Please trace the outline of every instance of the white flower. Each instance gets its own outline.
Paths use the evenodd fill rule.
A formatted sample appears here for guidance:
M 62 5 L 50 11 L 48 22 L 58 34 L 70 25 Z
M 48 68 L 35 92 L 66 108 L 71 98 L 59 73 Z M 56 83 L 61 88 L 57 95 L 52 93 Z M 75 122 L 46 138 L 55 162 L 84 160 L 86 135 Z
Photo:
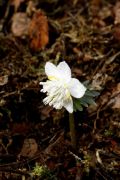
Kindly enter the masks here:
M 43 99 L 44 104 L 48 104 L 51 106 L 52 106 L 57 109 L 61 109 L 63 107 L 70 113 L 74 112 L 73 111 L 73 101 L 72 97 L 76 98 L 80 98 L 83 96 L 84 96 L 86 89 L 83 84 L 81 84 L 79 80 L 75 78 L 71 78 L 71 70 L 67 63 L 66 62 L 62 62 L 57 65 L 59 66 L 56 66 L 53 64 L 49 62 L 47 62 L 45 66 L 45 72 L 48 77 L 48 80 L 45 82 L 40 82 L 41 85 L 43 85 L 43 90 L 42 88 L 41 92 L 47 93 L 47 97 Z

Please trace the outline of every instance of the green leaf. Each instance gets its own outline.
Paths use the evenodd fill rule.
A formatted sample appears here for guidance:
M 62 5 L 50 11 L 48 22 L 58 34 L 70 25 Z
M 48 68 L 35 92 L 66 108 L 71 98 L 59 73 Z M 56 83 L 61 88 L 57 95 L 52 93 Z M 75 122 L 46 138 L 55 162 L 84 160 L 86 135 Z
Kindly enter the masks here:
M 94 100 L 95 99 L 89 98 L 88 97 L 87 102 L 89 105 L 92 104 L 96 104 Z
M 98 91 L 90 90 L 90 86 L 89 81 L 85 81 L 83 84 L 87 87 L 87 89 L 84 96 L 83 97 L 78 99 L 74 98 L 73 97 L 73 101 L 74 111 L 78 111 L 76 110 L 82 111 L 83 109 L 83 107 L 87 107 L 91 104 L 95 104 L 96 106 L 95 99 L 94 101 L 95 97 L 97 97 L 100 93 Z
M 84 86 L 88 87 L 90 83 L 90 82 L 91 81 L 87 80 L 83 82 Z
M 74 99 L 73 101 L 74 111 L 78 111 L 76 110 L 82 111 L 83 109 L 83 108 L 80 103 L 80 100 L 78 99 Z
M 91 90 L 87 90 L 85 94 L 86 96 L 95 97 L 99 95 L 100 93 L 96 91 L 91 91 L 93 90 L 89 91 Z
M 86 106 L 84 107 L 88 107 L 88 103 L 87 103 L 86 99 L 82 98 L 80 100 L 81 105 Z

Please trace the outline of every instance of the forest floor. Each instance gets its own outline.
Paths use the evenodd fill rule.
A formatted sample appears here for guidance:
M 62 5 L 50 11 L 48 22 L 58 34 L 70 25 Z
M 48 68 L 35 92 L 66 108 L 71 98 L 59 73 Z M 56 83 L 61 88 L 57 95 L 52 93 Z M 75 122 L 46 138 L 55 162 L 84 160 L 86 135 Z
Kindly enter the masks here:
M 13 180 L 40 180 L 38 179 L 47 180 L 82 180 L 86 179 L 93 180 L 120 180 L 120 1 L 114 0 L 69 0 L 71 1 L 63 0 L 8 0 L 9 1 L 0 0 L 0 180 L 4 180 L 8 179 Z M 74 113 L 77 138 L 77 148 L 73 149 L 71 145 L 69 129 L 69 117 L 68 112 L 63 109 L 59 111 L 43 104 L 43 99 L 46 95 L 40 92 L 39 82 L 47 80 L 44 70 L 45 63 L 48 61 L 57 64 L 62 61 L 66 61 L 69 65 L 72 71 L 72 76 L 78 78 L 81 82 L 88 81 L 91 85 L 92 89 L 99 92 L 99 96 L 95 100 L 96 104 L 83 108 L 83 111 Z

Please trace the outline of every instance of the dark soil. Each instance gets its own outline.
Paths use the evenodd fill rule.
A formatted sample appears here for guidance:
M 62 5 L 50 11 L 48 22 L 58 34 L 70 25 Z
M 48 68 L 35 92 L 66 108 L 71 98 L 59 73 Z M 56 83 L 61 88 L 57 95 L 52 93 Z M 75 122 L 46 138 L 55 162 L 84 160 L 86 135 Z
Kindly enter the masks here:
M 120 84 L 120 0 L 92 0 L 88 1 L 84 0 L 72 0 L 68 1 L 64 0 L 48 0 L 40 1 L 20 0 L 8 1 L 0 0 L 0 180 L 4 180 L 8 179 L 13 180 L 17 179 L 34 180 L 51 180 L 64 180 L 87 180 L 119 180 L 120 178 Z M 75 151 L 71 145 L 69 129 L 68 113 L 63 109 L 58 111 L 49 106 L 45 106 L 42 101 L 45 96 L 40 90 L 39 82 L 47 80 L 44 70 L 44 66 L 47 61 L 57 64 L 63 60 L 67 62 L 71 68 L 73 76 L 77 78 L 82 82 L 87 80 L 90 82 L 92 89 L 99 92 L 99 96 L 95 100 L 97 105 L 91 105 L 87 108 L 83 108 L 83 112 L 74 112 L 77 138 L 77 147 Z M 22 13 L 32 22 L 31 26 L 32 30 L 27 29 L 26 24 L 20 24 L 21 14 L 16 22 L 14 16 L 16 13 Z M 40 174 L 39 166 L 45 170 Z M 40 21 L 37 21 L 35 14 L 36 12 Z M 24 29 L 21 33 L 20 27 Z M 18 26 L 13 26 L 15 22 Z M 36 168 L 39 172 L 36 173 Z

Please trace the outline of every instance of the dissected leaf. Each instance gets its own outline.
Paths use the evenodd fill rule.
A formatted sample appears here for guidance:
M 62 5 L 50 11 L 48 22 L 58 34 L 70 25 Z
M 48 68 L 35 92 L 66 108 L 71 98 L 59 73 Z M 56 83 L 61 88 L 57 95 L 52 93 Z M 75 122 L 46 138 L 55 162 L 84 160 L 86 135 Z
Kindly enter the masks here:
M 84 86 L 87 86 L 85 87 L 90 88 L 90 82 L 91 81 L 87 80 L 83 82 Z
M 86 106 L 84 107 L 88 107 L 88 104 L 86 99 L 84 98 L 80 98 L 80 101 L 81 105 Z
M 86 103 L 87 101 L 88 105 L 92 104 L 96 104 L 93 98 L 86 98 Z
M 98 96 L 100 93 L 96 91 L 92 90 L 89 90 L 90 87 L 89 82 L 84 82 L 85 85 L 86 83 L 87 88 L 89 85 L 89 87 L 86 92 L 84 96 L 81 98 L 77 99 L 73 99 L 74 106 L 73 104 L 74 107 L 74 111 L 78 111 L 76 110 L 81 111 L 83 110 L 83 107 L 87 107 L 92 104 L 96 105 L 94 98 Z
M 83 109 L 83 108 L 80 103 L 79 99 L 74 99 L 73 103 L 74 103 L 73 107 L 74 105 L 74 110 L 76 113 L 77 110 L 82 111 Z
M 96 91 L 86 91 L 86 95 L 88 96 L 95 97 L 99 95 L 100 93 Z
M 44 14 L 43 11 L 38 11 L 36 12 L 35 12 L 31 21 L 29 29 L 30 45 L 31 49 L 35 50 L 36 51 L 40 50 L 45 47 L 48 43 L 49 42 L 48 27 L 48 22 L 47 18 Z

